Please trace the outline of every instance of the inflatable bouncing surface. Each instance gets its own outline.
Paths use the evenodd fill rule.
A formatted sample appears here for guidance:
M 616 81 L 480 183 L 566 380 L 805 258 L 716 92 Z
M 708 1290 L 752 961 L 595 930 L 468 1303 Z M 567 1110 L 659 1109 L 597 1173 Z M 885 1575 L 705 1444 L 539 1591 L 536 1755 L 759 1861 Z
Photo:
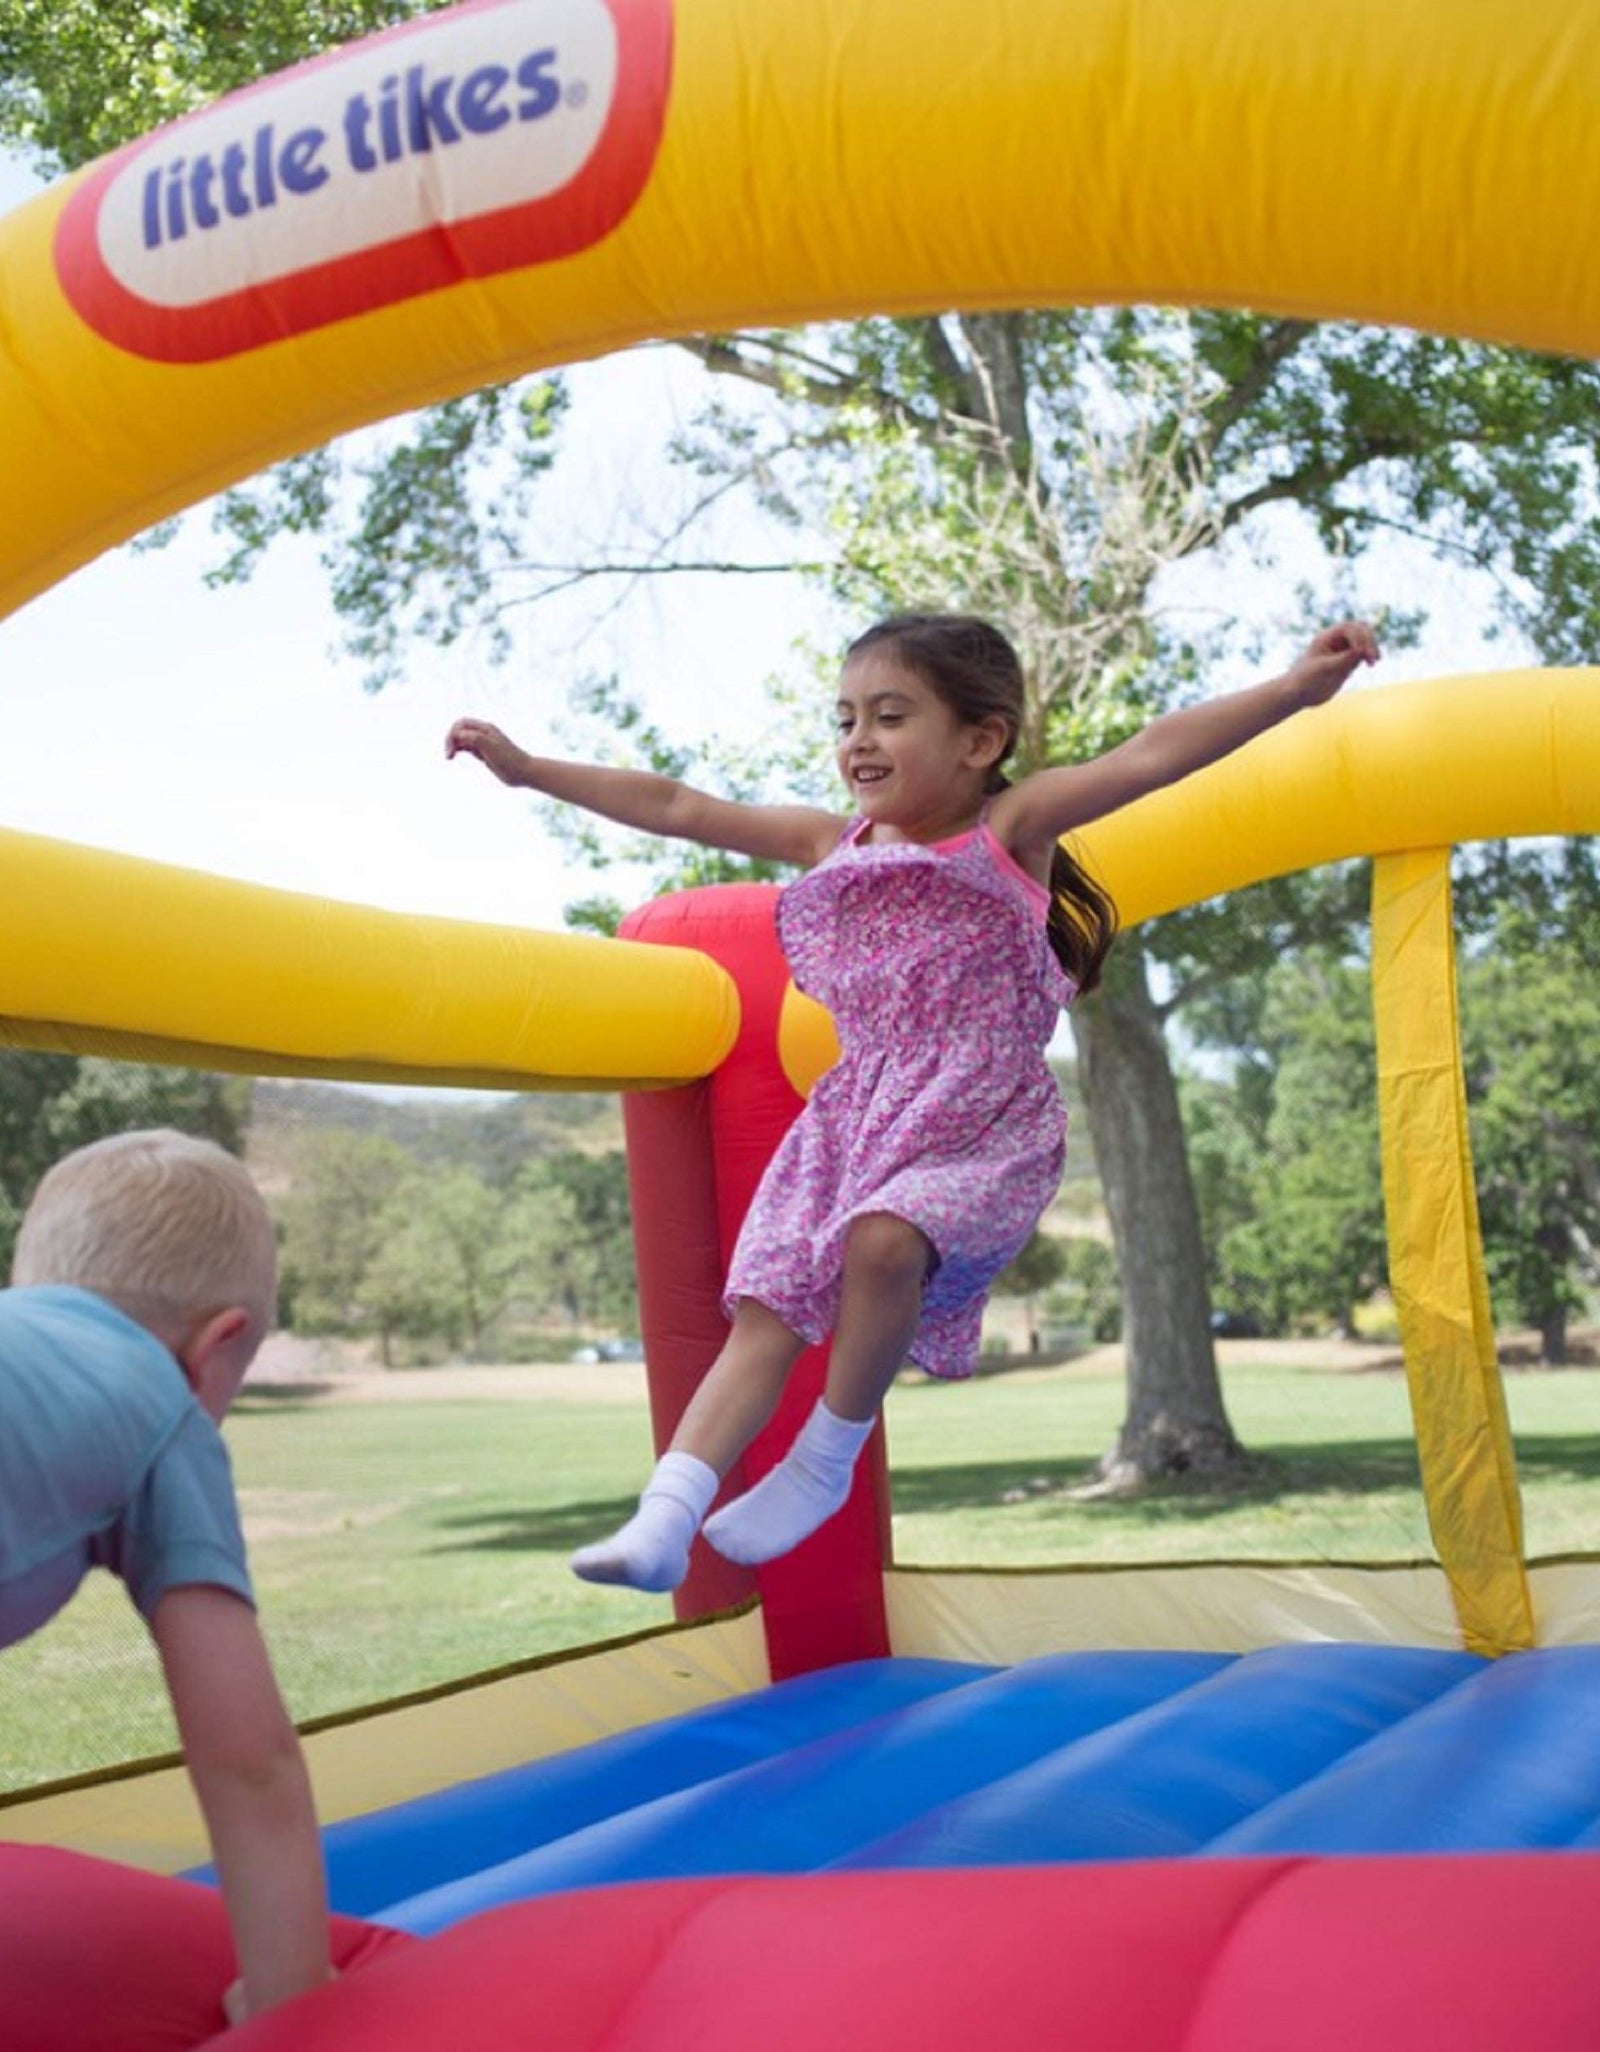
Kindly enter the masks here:
M 1483 1275 L 1453 1011 L 1450 845 L 1486 836 L 1600 831 L 1600 731 L 1591 672 L 1458 680 L 1356 695 L 1098 828 L 1086 849 L 1131 921 L 1258 878 L 1358 853 L 1375 857 L 1373 958 L 1391 1253 L 1437 1563 L 1201 1563 L 1000 1577 L 889 1566 L 882 1440 L 845 1512 L 796 1555 L 749 1577 L 698 1558 L 675 1628 L 310 1735 L 337 1905 L 340 1983 L 227 2039 L 248 2047 L 600 2046 L 1052 2043 L 1068 2017 L 1095 2043 L 1200 2052 L 1600 2042 L 1592 1927 L 1600 1896 L 1600 1582 L 1592 1559 L 1527 1562 Z M 1383 320 L 1557 350 L 1600 350 L 1600 281 L 1584 229 L 1600 218 L 1600 17 L 1557 0 L 1285 10 L 1277 0 L 789 0 L 472 0 L 299 65 L 134 143 L 0 220 L 0 462 L 29 488 L 0 499 L 0 612 L 158 519 L 283 456 L 404 408 L 642 340 L 890 310 L 1152 301 Z M 667 1437 L 716 1336 L 718 1279 L 749 1188 L 829 1052 L 828 1027 L 788 984 L 763 890 L 692 894 L 645 909 L 618 943 L 405 918 L 240 886 L 0 830 L 0 1041 L 287 1074 L 626 1091 L 655 1430 Z M 0 1822 L 7 2052 L 197 2044 L 215 2032 L 227 1948 L 214 1893 L 173 1877 L 204 1852 L 182 1776 L 168 1766 L 10 1801 Z M 776 1434 L 811 1400 L 821 1358 L 807 1357 Z

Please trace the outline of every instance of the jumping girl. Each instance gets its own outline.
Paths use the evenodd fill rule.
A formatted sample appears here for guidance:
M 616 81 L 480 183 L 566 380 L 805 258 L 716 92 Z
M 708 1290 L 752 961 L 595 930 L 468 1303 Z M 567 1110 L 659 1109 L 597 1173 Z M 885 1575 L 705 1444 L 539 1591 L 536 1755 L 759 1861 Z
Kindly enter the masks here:
M 1062 835 L 1223 757 L 1295 712 L 1324 702 L 1379 651 L 1371 629 L 1355 621 L 1324 630 L 1281 677 L 1162 717 L 1098 759 L 1008 782 L 1001 769 L 1017 744 L 1025 700 L 1019 657 L 997 628 L 969 616 L 902 614 L 871 628 L 848 649 L 837 698 L 837 762 L 855 813 L 728 802 L 657 774 L 530 757 L 488 722 L 462 718 L 448 732 L 446 755 L 473 754 L 499 778 L 634 828 L 801 867 L 778 901 L 779 935 L 797 985 L 831 1011 L 843 1049 L 771 1161 L 743 1226 L 726 1284 L 730 1331 L 626 1525 L 572 1556 L 579 1577 L 652 1591 L 676 1588 L 721 1479 L 770 1417 L 800 1351 L 833 1335 L 824 1393 L 782 1463 L 706 1523 L 706 1540 L 732 1561 L 759 1564 L 795 1547 L 840 1507 L 880 1404 L 904 1360 L 946 1379 L 973 1373 L 987 1288 L 1023 1246 L 1056 1190 L 1064 1159 L 1065 1113 L 1045 1055 L 1059 1008 L 1094 987 L 1115 929 L 1114 906 L 1060 844 Z

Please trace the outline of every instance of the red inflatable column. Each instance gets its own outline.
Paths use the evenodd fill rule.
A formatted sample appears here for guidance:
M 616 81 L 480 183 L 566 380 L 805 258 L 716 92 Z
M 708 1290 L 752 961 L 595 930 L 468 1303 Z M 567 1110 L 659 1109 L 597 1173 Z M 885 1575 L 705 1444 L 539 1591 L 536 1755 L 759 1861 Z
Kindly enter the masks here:
M 656 1445 L 663 1448 L 727 1333 L 720 1293 L 734 1242 L 761 1175 L 803 1103 L 779 1060 L 778 1023 L 790 976 L 776 937 L 772 885 L 707 887 L 663 898 L 632 915 L 621 929 L 628 939 L 699 948 L 728 972 L 741 994 L 741 1022 L 734 1049 L 712 1078 L 680 1090 L 628 1094 L 624 1101 L 641 1306 Z M 699 1543 L 677 1602 L 680 1617 L 699 1616 L 759 1589 L 774 1679 L 889 1651 L 881 1572 L 888 1553 L 889 1495 L 882 1423 L 868 1445 L 848 1504 L 808 1542 L 751 1577 Z M 796 1366 L 777 1416 L 727 1480 L 725 1495 L 753 1484 L 781 1458 L 822 1389 L 827 1349 L 809 1348 Z

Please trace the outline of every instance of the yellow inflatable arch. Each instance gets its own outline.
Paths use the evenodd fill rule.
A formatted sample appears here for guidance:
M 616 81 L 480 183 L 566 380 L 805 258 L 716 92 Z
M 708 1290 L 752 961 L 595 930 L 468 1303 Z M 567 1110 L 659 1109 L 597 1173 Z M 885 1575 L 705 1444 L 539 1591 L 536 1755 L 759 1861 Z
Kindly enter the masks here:
M 650 337 L 877 311 L 1104 301 L 1219 304 L 1396 322 L 1555 349 L 1600 349 L 1600 278 L 1590 256 L 1600 202 L 1600 15 L 1565 0 L 1354 0 L 1303 9 L 1259 0 L 860 0 L 477 0 L 274 77 L 141 142 L 18 210 L 0 228 L 0 463 L 29 485 L 0 505 L 0 611 L 9 610 L 100 550 L 278 457 L 408 406 Z

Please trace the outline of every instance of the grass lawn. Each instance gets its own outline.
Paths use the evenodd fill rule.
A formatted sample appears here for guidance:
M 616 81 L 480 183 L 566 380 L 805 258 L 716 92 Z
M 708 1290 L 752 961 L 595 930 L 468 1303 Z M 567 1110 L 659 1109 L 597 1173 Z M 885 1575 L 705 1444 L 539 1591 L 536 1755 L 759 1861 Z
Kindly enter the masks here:
M 1119 1561 L 1253 1557 L 1360 1561 L 1431 1557 L 1404 1378 L 1398 1373 L 1329 1373 L 1264 1365 L 1229 1368 L 1224 1379 L 1229 1415 L 1258 1464 L 1250 1479 L 1225 1489 L 1156 1491 L 1133 1501 L 1082 1501 L 1072 1493 L 1114 1435 L 1124 1406 L 1120 1371 L 1017 1371 L 965 1387 L 904 1381 L 888 1406 L 897 1558 L 915 1564 L 1044 1565 L 1068 1560 Z M 1600 1550 L 1600 1370 L 1512 1374 L 1505 1379 L 1518 1453 L 1530 1554 Z
M 293 1713 L 306 1718 L 666 1620 L 669 1601 L 583 1586 L 564 1567 L 568 1551 L 626 1516 L 650 1457 L 644 1404 L 587 1399 L 578 1369 L 572 1393 L 529 1400 L 407 1400 L 347 1404 L 246 1397 L 228 1426 L 265 1621 Z M 1008 1564 L 1246 1556 L 1353 1560 L 1415 1557 L 1429 1552 L 1403 1384 L 1398 1376 L 1248 1366 L 1227 1371 L 1227 1398 L 1237 1431 L 1262 1458 L 1251 1480 L 1231 1491 L 1156 1493 L 1131 1504 L 1077 1500 L 1070 1492 L 1114 1433 L 1122 1405 L 1121 1375 L 1108 1369 L 1021 1370 L 960 1388 L 906 1380 L 890 1396 L 896 1556 L 909 1563 Z M 0 1660 L 0 1790 L 172 1747 L 174 1742 L 149 1644 L 118 1585 L 94 1575 L 62 1618 Z M 1508 1377 L 1533 1553 L 1600 1549 L 1600 1371 Z

